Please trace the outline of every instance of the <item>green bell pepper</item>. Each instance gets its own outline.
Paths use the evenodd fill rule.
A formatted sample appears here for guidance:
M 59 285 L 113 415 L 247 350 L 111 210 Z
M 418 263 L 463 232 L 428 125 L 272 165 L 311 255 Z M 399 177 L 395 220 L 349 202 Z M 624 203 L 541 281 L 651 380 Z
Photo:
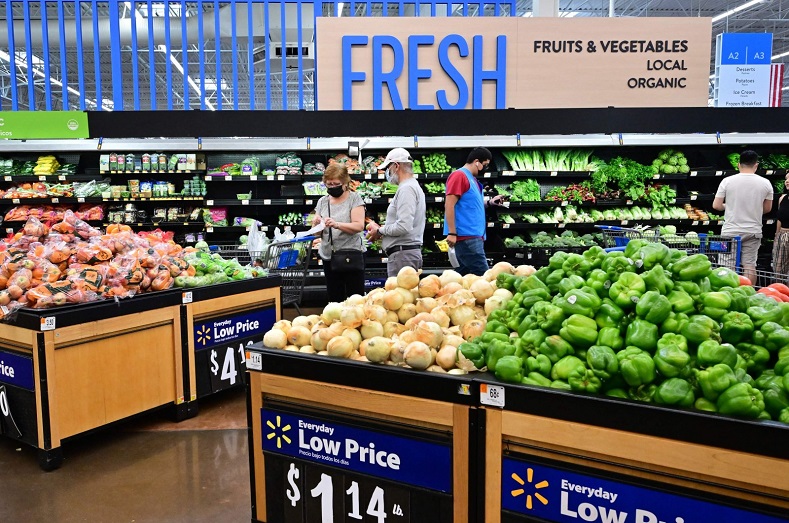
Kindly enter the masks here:
M 602 386 L 601 380 L 592 370 L 581 367 L 578 367 L 571 371 L 567 379 L 567 380 L 572 390 L 582 392 L 594 393 L 599 392 Z
M 558 334 L 562 323 L 566 318 L 562 309 L 548 302 L 539 302 L 532 307 L 531 314 L 535 315 L 537 323 L 542 330 L 549 334 Z
M 733 345 L 727 344 L 721 344 L 717 341 L 713 340 L 707 340 L 699 344 L 697 351 L 697 365 L 701 368 L 705 368 L 720 364 L 724 364 L 734 369 L 737 362 L 737 350 Z
M 579 289 L 574 289 L 569 291 L 563 295 L 557 295 L 553 300 L 553 304 L 559 307 L 566 316 L 577 314 L 592 318 L 603 302 L 599 298 L 589 287 L 589 290 Z
M 626 246 L 624 251 L 624 255 L 629 258 L 633 259 L 638 255 L 636 254 L 651 243 L 648 240 L 638 238 L 629 240 Z
M 786 408 L 781 411 L 777 419 L 779 421 L 783 423 L 789 424 L 789 408 Z
M 731 297 L 726 292 L 707 292 L 700 295 L 699 305 L 699 311 L 703 314 L 708 316 L 718 321 L 722 319 L 724 315 L 728 313 L 729 308 L 731 304 Z
M 693 405 L 696 398 L 692 386 L 688 381 L 676 377 L 672 377 L 660 384 L 654 394 L 653 398 L 656 404 L 674 405 L 682 407 L 689 407 Z
M 470 342 L 466 342 L 459 345 L 458 350 L 458 359 L 464 358 L 470 360 L 476 369 L 482 369 L 485 365 L 485 353 L 481 346 L 475 343 Z
M 550 274 L 551 270 L 548 266 L 544 266 L 538 270 L 532 275 L 538 280 L 544 284 L 546 280 L 548 275 Z
M 789 373 L 789 357 L 784 357 L 786 358 L 779 359 L 775 365 L 773 370 L 776 375 L 783 376 Z
M 698 283 L 693 281 L 675 281 L 675 290 L 681 290 L 685 292 L 692 297 L 700 295 L 702 291 Z
M 604 327 L 599 330 L 596 344 L 609 347 L 616 352 L 624 348 L 625 344 L 624 340 L 618 327 Z
M 499 358 L 495 366 L 495 375 L 497 379 L 509 383 L 521 383 L 523 378 L 522 361 L 519 357 L 512 355 L 509 355 Z
M 510 332 L 517 332 L 519 328 L 522 323 L 529 315 L 529 309 L 520 308 L 513 311 L 512 312 L 506 323 L 506 326 Z M 530 321 L 534 321 L 533 319 Z
M 668 246 L 662 243 L 654 242 L 650 242 L 643 246 L 635 255 L 630 257 L 636 261 L 636 265 L 641 267 L 645 272 L 653 268 L 653 267 L 661 265 L 664 261 L 670 255 Z
M 555 380 L 551 382 L 551 388 L 554 388 L 560 390 L 564 390 L 568 391 L 572 390 L 571 386 L 566 381 L 560 380 Z
M 603 261 L 606 255 L 605 250 L 601 247 L 596 245 L 587 249 L 583 254 L 584 258 L 588 261 L 592 269 L 596 269 L 601 267 Z
M 713 270 L 709 275 L 711 288 L 716 291 L 721 289 L 723 287 L 729 287 L 734 288 L 739 287 L 739 275 L 730 269 L 725 267 L 721 267 Z
M 586 282 L 584 278 L 577 274 L 570 274 L 566 275 L 558 285 L 558 290 L 560 294 L 564 295 L 571 290 L 575 289 L 579 289 L 584 286 Z M 582 255 L 574 255 L 580 257 Z
M 529 373 L 536 372 L 546 377 L 550 376 L 550 371 L 552 367 L 552 363 L 548 357 L 542 354 L 538 354 L 537 356 L 528 357 L 525 362 L 526 368 Z
M 548 290 L 546 285 L 535 273 L 525 278 L 522 278 L 518 283 L 516 288 L 518 292 L 525 293 L 531 290 L 542 290 L 547 292 Z
M 603 298 L 608 296 L 608 290 L 611 284 L 611 283 L 606 272 L 598 268 L 593 270 L 587 275 L 586 286 L 593 288 L 599 297 Z
M 607 297 L 603 299 L 595 317 L 595 319 L 599 327 L 615 327 L 619 328 L 625 316 L 624 310 L 613 302 L 611 299 Z
M 550 293 L 554 294 L 558 293 L 559 287 L 560 284 L 565 277 L 566 276 L 563 270 L 559 269 L 553 271 L 547 276 L 546 280 L 546 284 Z
M 516 304 L 523 308 L 528 310 L 536 303 L 540 301 L 548 301 L 552 298 L 546 287 L 545 288 L 531 289 L 523 291 L 519 291 L 513 298 Z
M 666 320 L 661 325 L 659 330 L 661 335 L 669 333 L 679 334 L 684 326 L 688 323 L 689 319 L 687 315 L 683 313 L 675 314 L 673 311 Z
M 722 317 L 721 332 L 720 332 L 722 341 L 735 344 L 750 339 L 754 331 L 754 325 L 750 318 L 747 314 L 739 312 L 729 312 Z
M 619 368 L 619 363 L 615 352 L 611 347 L 599 345 L 594 345 L 587 350 L 586 359 L 589 369 L 600 379 L 606 380 L 618 372 Z
M 694 370 L 696 380 L 700 387 L 703 395 L 706 399 L 713 402 L 717 400 L 721 393 L 722 393 L 730 387 L 738 382 L 738 381 L 731 367 L 723 364 L 718 364 L 704 370 Z
M 625 253 L 618 251 L 608 252 L 600 268 L 605 271 L 612 282 L 616 281 L 622 273 L 631 272 L 635 272 L 635 267 L 632 261 L 623 254 Z
M 621 274 L 618 280 L 612 284 L 609 290 L 609 297 L 618 306 L 626 310 L 634 308 L 636 303 L 646 290 L 645 284 L 643 280 L 639 275 L 630 272 L 626 272 Z
M 720 341 L 719 333 L 720 328 L 717 322 L 708 316 L 700 315 L 694 315 L 689 318 L 687 323 L 683 326 L 680 333 L 687 339 L 689 343 L 697 345 L 705 341 L 710 340 Z
M 654 352 L 658 341 L 658 329 L 657 325 L 642 319 L 636 318 L 627 327 L 625 339 L 625 346 L 630 346 L 637 347 L 642 350 L 650 353 Z
M 730 312 L 746 312 L 749 305 L 748 294 L 744 289 L 747 287 L 740 287 L 736 288 L 728 287 L 721 287 L 718 291 L 727 293 L 731 299 L 731 304 L 729 308 Z
M 762 392 L 765 405 L 765 410 L 775 419 L 779 416 L 781 411 L 789 407 L 789 396 L 783 386 L 781 376 L 775 376 L 773 382 L 768 386 L 759 386 L 759 379 L 753 385 Z
M 576 369 L 580 369 L 585 372 L 586 368 L 584 362 L 574 355 L 567 355 L 556 362 L 551 369 L 551 378 L 554 380 L 561 380 L 566 381 L 572 372 Z
M 606 396 L 611 397 L 626 399 L 630 399 L 629 396 L 626 391 L 620 388 L 616 388 L 608 390 L 605 393 Z
M 504 335 L 509 336 L 510 330 L 507 326 L 500 322 L 495 320 L 493 321 L 487 321 L 485 328 L 485 332 L 499 333 Z
M 653 384 L 646 384 L 635 387 L 630 387 L 628 390 L 628 397 L 633 400 L 645 402 L 649 402 L 653 401 L 654 395 L 657 389 L 657 386 Z
M 765 370 L 754 382 L 754 386 L 760 390 L 774 389 L 779 390 L 783 390 L 782 376 L 777 374 L 772 370 Z
M 687 257 L 687 253 L 685 251 L 673 248 L 669 248 L 669 254 L 664 261 L 663 265 L 667 268 L 683 258 Z
M 667 298 L 671 306 L 673 312 L 687 314 L 695 311 L 695 306 L 693 298 L 686 292 L 680 289 L 676 289 L 667 294 Z
M 491 312 L 488 316 L 487 321 L 496 321 L 505 322 L 509 320 L 510 315 L 510 311 L 504 308 L 500 308 Z
M 656 291 L 664 295 L 668 295 L 673 290 L 674 284 L 670 274 L 660 265 L 656 265 L 647 272 L 643 273 L 642 276 L 648 291 Z
M 559 335 L 565 340 L 569 342 L 575 349 L 580 348 L 585 349 L 595 344 L 598 336 L 597 327 L 595 320 L 579 314 L 573 314 L 563 322 Z
M 536 316 L 529 314 L 523 318 L 515 331 L 517 332 L 518 336 L 522 338 L 524 334 L 530 330 L 539 329 Z
M 584 276 L 592 269 L 591 263 L 581 254 L 572 253 L 568 255 L 562 265 L 562 270 L 564 270 L 566 274 Z
M 537 356 L 539 353 L 539 347 L 545 340 L 548 334 L 540 328 L 527 330 L 515 342 L 516 349 L 520 349 L 523 355 Z
M 510 291 L 514 291 L 519 279 L 517 276 L 504 272 L 497 275 L 496 282 L 496 287 L 506 289 Z
M 752 418 L 758 418 L 765 408 L 764 400 L 762 393 L 748 384 L 744 383 L 738 383 L 731 386 L 722 393 L 718 398 L 716 403 L 718 411 L 723 414 L 735 415 Z
M 545 338 L 538 348 L 539 353 L 547 356 L 554 365 L 562 358 L 575 352 L 572 346 L 559 335 L 552 335 Z
M 561 269 L 564 263 L 568 257 L 568 253 L 562 251 L 558 251 L 552 255 L 549 259 L 548 263 L 548 267 L 553 271 Z
M 662 375 L 668 378 L 681 377 L 686 377 L 690 375 L 691 371 L 690 367 L 691 357 L 687 350 L 687 342 L 683 336 L 676 334 L 665 334 L 658 342 L 657 350 L 653 358 L 657 371 Z
M 522 379 L 521 383 L 527 385 L 546 387 L 550 387 L 552 382 L 550 379 L 537 372 L 530 372 L 527 376 Z
M 672 306 L 667 297 L 662 295 L 656 291 L 648 291 L 641 296 L 636 306 L 635 312 L 638 316 L 643 319 L 654 324 L 659 324 L 666 320 L 672 311 Z
M 617 357 L 619 364 L 620 372 L 626 383 L 632 387 L 637 387 L 641 385 L 652 383 L 656 379 L 655 365 L 651 355 L 637 347 L 629 347 L 617 353 Z
M 778 352 L 784 347 L 789 346 L 789 332 L 780 325 L 767 322 L 761 329 L 761 332 L 767 333 L 767 337 L 765 345 L 764 345 L 767 350 L 771 352 Z
M 483 334 L 474 340 L 485 348 L 490 344 L 495 341 L 510 343 L 510 338 L 509 334 L 498 333 L 490 332 L 483 332 Z
M 513 344 L 497 340 L 492 342 L 487 346 L 486 357 L 486 365 L 489 371 L 495 372 L 499 360 L 506 356 L 515 356 L 516 349 Z M 516 357 L 520 363 L 523 363 L 521 359 Z
M 672 264 L 672 272 L 676 280 L 687 281 L 696 280 L 708 276 L 711 270 L 711 264 L 708 258 L 703 254 L 695 254 L 682 259 Z
M 694 406 L 696 409 L 708 412 L 717 412 L 717 407 L 715 403 L 711 401 L 704 397 L 700 397 L 694 402 Z
M 749 343 L 738 343 L 736 346 L 738 353 L 746 362 L 746 370 L 753 375 L 757 375 L 764 371 L 770 359 L 770 354 L 768 350 L 761 346 Z
M 782 310 L 771 298 L 767 298 L 767 301 L 763 301 L 758 305 L 750 305 L 747 310 L 747 313 L 753 322 L 755 329 L 760 329 L 765 323 L 772 322 L 779 322 L 782 318 Z

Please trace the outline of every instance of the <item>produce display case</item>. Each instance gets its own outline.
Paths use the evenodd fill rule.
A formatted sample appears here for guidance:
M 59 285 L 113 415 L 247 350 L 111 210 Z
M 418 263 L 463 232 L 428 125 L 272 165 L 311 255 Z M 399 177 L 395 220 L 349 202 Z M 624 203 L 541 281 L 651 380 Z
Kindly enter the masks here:
M 469 377 L 412 371 L 268 349 L 257 343 L 246 351 L 250 382 L 248 401 L 253 521 L 290 523 L 353 520 L 420 522 L 453 522 L 475 521 L 472 491 L 478 474 L 476 458 L 468 452 L 477 433 L 474 384 Z
M 175 291 L 164 291 L 118 301 L 103 301 L 49 309 L 20 309 L 13 321 L 0 323 L 0 405 L 2 434 L 39 449 L 39 464 L 45 470 L 57 469 L 63 461 L 61 443 L 65 439 L 147 410 L 167 405 L 175 406 L 184 401 L 183 381 L 181 294 Z
M 504 385 L 488 375 L 480 375 L 481 402 L 486 403 L 481 416 L 479 459 L 484 461 L 484 522 L 550 521 L 554 522 L 589 521 L 689 522 L 694 521 L 768 522 L 786 521 L 789 510 L 789 426 L 775 422 L 757 422 L 689 410 L 674 409 L 617 399 L 524 386 Z

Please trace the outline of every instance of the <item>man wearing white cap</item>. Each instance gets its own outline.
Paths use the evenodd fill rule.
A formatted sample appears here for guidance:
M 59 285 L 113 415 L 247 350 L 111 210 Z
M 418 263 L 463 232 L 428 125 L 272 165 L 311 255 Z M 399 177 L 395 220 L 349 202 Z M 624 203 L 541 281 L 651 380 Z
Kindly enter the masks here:
M 395 148 L 389 152 L 384 162 L 379 166 L 379 170 L 385 170 L 387 182 L 399 185 L 395 195 L 388 207 L 385 225 L 381 226 L 374 222 L 368 224 L 368 239 L 373 240 L 382 237 L 382 247 L 388 259 L 387 270 L 389 276 L 396 276 L 401 268 L 408 266 L 418 270 L 422 268 L 422 256 L 421 251 L 426 215 L 426 209 L 424 192 L 413 175 L 412 159 L 408 151 L 402 148 Z

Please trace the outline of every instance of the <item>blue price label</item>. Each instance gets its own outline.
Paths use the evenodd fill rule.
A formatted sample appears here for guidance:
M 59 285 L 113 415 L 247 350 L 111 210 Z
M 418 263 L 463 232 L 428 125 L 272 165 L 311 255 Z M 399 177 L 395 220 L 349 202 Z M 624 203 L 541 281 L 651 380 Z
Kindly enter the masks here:
M 751 65 L 762 64 L 770 64 L 772 55 L 772 33 L 722 33 L 720 43 L 720 65 L 738 65 L 747 64 Z

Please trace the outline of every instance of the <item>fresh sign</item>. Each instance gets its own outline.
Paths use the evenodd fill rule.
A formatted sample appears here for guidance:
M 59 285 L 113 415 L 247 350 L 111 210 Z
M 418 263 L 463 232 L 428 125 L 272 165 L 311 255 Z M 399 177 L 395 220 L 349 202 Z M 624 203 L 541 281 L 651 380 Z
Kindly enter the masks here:
M 722 522 L 777 523 L 787 520 L 771 516 L 656 490 L 570 472 L 520 460 L 504 457 L 502 465 L 502 509 L 546 521 L 561 523 L 593 522 L 608 523 L 697 523 L 709 521 Z

